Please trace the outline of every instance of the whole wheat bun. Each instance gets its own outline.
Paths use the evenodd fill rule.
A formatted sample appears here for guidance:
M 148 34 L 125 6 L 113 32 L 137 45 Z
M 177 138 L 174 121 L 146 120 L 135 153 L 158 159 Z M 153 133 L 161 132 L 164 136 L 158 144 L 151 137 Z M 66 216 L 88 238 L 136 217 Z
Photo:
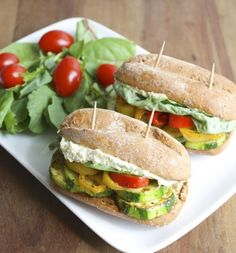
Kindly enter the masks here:
M 147 126 L 145 123 L 122 114 L 112 111 L 97 108 L 95 130 L 91 129 L 93 109 L 80 109 L 67 116 L 61 126 L 59 131 L 62 136 L 66 139 L 93 149 L 98 149 L 107 154 L 117 157 L 122 160 L 131 163 L 156 175 L 171 180 L 187 180 L 190 176 L 190 160 L 187 152 L 183 146 L 180 143 L 163 131 L 155 127 L 151 127 L 148 138 L 144 138 Z
M 117 80 L 145 91 L 165 94 L 170 99 L 191 108 L 196 108 L 201 111 L 224 120 L 236 120 L 236 85 L 228 79 L 215 73 L 212 86 L 213 87 L 209 88 L 209 83 L 211 72 L 193 64 L 173 58 L 168 56 L 162 55 L 161 60 L 158 67 L 153 67 L 157 54 L 138 55 L 137 56 L 124 63 L 118 70 L 115 76 Z
M 151 220 L 141 220 L 130 217 L 120 211 L 113 197 L 109 197 L 97 198 L 91 197 L 83 193 L 71 193 L 63 189 L 58 186 L 53 182 L 52 183 L 53 187 L 58 191 L 67 196 L 87 204 L 100 210 L 101 211 L 113 216 L 114 216 L 133 222 L 146 225 L 153 226 L 162 226 L 168 224 L 174 220 L 178 215 L 184 203 L 185 203 L 188 192 L 188 183 L 184 181 L 177 195 L 176 202 L 174 206 L 170 212 L 166 214 Z M 56 152 L 52 159 L 52 163 L 57 162 L 63 163 L 63 159 L 59 152 Z

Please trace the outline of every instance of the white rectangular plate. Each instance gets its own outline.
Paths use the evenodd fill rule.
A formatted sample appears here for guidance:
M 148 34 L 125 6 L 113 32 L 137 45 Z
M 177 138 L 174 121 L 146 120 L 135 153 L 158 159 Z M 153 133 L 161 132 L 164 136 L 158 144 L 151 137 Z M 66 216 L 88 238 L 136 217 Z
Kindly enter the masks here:
M 141 225 L 130 223 L 103 213 L 93 208 L 68 198 L 58 193 L 51 187 L 48 173 L 48 169 L 51 157 L 51 153 L 48 149 L 48 144 L 54 140 L 56 133 L 50 132 L 40 135 L 27 135 L 23 134 L 15 135 L 6 135 L 1 133 L 0 140 L 0 144 L 29 171 L 63 203 L 78 217 L 96 233 L 108 243 L 119 250 L 125 252 L 133 252 L 140 253 L 156 251 L 170 244 L 178 239 L 196 226 L 211 214 L 233 195 L 236 191 L 236 159 L 234 159 L 236 146 L 236 138 L 234 137 L 225 151 L 221 154 L 215 157 L 209 156 L 191 155 L 192 165 L 192 176 L 190 180 L 190 186 L 189 195 L 186 203 L 180 214 L 174 222 L 164 227 L 158 228 L 152 228 Z M 60 29 L 75 34 L 76 22 L 82 18 L 71 18 L 59 22 L 42 29 L 27 36 L 19 40 L 19 42 L 37 42 L 41 35 L 50 30 L 55 29 Z M 98 37 L 123 37 L 106 27 L 89 19 L 90 26 L 95 30 Z M 137 46 L 137 53 L 145 53 L 145 50 Z

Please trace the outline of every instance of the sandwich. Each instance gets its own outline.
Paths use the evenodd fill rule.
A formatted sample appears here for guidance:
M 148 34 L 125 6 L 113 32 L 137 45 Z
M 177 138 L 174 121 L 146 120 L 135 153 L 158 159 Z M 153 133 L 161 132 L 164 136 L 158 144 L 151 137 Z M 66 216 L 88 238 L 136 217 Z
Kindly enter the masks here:
M 162 55 L 161 60 L 158 66 L 153 68 L 157 55 L 153 54 L 139 55 L 126 62 L 116 71 L 114 87 L 117 93 L 116 108 L 117 111 L 146 122 L 149 120 L 152 109 L 156 111 L 151 125 L 161 128 L 179 141 L 188 149 L 205 154 L 217 154 L 223 150 L 231 136 L 231 132 L 236 129 L 236 85 L 231 81 L 221 75 L 215 74 L 212 85 L 209 85 L 209 81 L 211 72 L 198 66 L 170 57 Z
M 113 111 L 102 109 L 97 109 L 95 127 L 91 129 L 93 109 L 80 109 L 67 116 L 61 125 L 59 131 L 61 139 L 59 147 L 53 156 L 49 170 L 53 185 L 61 192 L 66 195 L 95 207 L 109 214 L 138 223 L 153 226 L 161 226 L 169 223 L 176 218 L 186 200 L 188 189 L 188 180 L 190 176 L 190 160 L 187 151 L 180 143 L 160 129 L 151 126 L 148 137 L 144 138 L 147 125 L 143 122 Z

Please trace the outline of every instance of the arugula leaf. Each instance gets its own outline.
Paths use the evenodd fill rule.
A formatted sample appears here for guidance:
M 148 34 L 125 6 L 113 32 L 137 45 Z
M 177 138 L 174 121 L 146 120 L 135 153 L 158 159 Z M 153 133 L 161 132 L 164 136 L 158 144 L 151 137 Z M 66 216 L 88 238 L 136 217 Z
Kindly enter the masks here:
M 60 125 L 64 119 L 66 115 L 66 113 L 62 105 L 63 100 L 60 98 L 54 95 L 53 97 L 52 95 L 51 103 L 48 107 L 47 109 L 48 119 L 52 125 L 56 127 L 57 128 L 59 128 Z
M 46 127 L 46 123 L 44 118 L 43 117 L 44 110 L 46 109 L 49 103 L 52 96 L 55 96 L 55 92 L 47 86 L 43 86 L 33 91 L 28 97 L 28 102 L 27 107 L 29 114 L 30 119 L 29 128 L 32 132 L 37 133 L 42 133 L 45 129 Z
M 60 146 L 61 136 L 57 135 L 55 138 L 55 140 L 48 145 L 49 150 L 51 150 L 51 151 L 55 149 L 59 149 Z
M 22 97 L 29 94 L 30 93 L 34 90 L 40 87 L 50 83 L 52 81 L 52 77 L 47 70 L 43 69 L 39 69 L 41 70 L 39 71 L 36 70 L 35 73 L 29 73 L 30 77 L 29 76 L 27 77 L 26 75 L 26 79 L 30 80 L 24 84 L 23 88 L 19 91 L 20 97 Z M 32 76 L 35 75 L 34 77 Z
M 7 91 L 0 96 L 0 128 L 1 128 L 5 118 L 10 109 L 14 99 L 13 92 L 11 91 Z
M 76 42 L 83 41 L 86 43 L 90 41 L 96 40 L 97 38 L 95 34 L 91 28 L 90 27 L 87 20 L 85 19 L 82 20 L 77 23 L 76 31 L 76 35 L 75 38 Z
M 11 110 L 9 110 L 4 120 L 4 125 L 7 131 L 13 134 L 25 131 L 28 127 L 28 113 L 26 109 L 27 101 L 28 101 L 27 97 L 24 98 L 19 100 L 15 100 L 12 105 Z
M 111 85 L 107 87 L 105 91 L 106 91 L 106 93 L 105 98 L 107 103 L 106 108 L 110 110 L 115 110 L 116 102 L 116 96 L 117 98 L 116 92 L 113 86 L 114 85 Z
M 23 77 L 25 82 L 29 82 L 33 80 L 37 75 L 37 74 L 42 72 L 44 71 L 44 67 L 45 66 L 41 65 L 39 67 L 32 71 L 27 71 L 22 74 Z
M 17 92 L 21 89 L 22 85 L 17 85 L 15 86 L 10 88 L 4 89 L 5 88 L 1 89 L 0 87 L 0 97 L 1 95 L 1 91 L 6 92 L 7 91 L 8 92 L 12 91 L 16 93 L 19 93 Z
M 17 55 L 21 61 L 19 62 L 27 68 L 33 64 L 40 61 L 40 51 L 39 47 L 37 43 L 13 43 L 8 46 L 0 50 L 0 53 L 7 52 L 13 53 Z
M 4 122 L 4 124 L 6 128 L 7 131 L 14 134 L 17 132 L 17 121 L 14 113 L 10 110 L 6 115 Z
M 42 57 L 41 60 L 41 65 L 43 65 L 50 73 L 51 75 L 56 66 L 68 53 L 68 49 L 66 48 L 67 49 L 63 49 L 63 51 L 57 54 L 52 53 L 48 53 L 47 55 Z
M 26 108 L 27 106 L 28 99 L 29 98 L 25 97 L 14 101 L 11 108 L 12 111 L 15 115 L 17 122 L 22 122 L 28 119 L 28 112 Z
M 126 60 L 128 59 L 135 54 L 135 46 L 133 42 L 124 39 L 116 38 L 104 38 L 93 41 L 92 41 L 86 44 L 85 43 L 84 49 L 82 55 L 84 58 L 86 70 L 92 75 L 95 76 L 95 72 L 98 66 L 103 63 L 110 63 L 119 66 Z
M 0 86 L 0 98 L 6 91 L 6 90 Z
M 97 101 L 97 107 L 104 108 L 106 108 L 106 94 L 105 90 L 101 89 L 99 85 L 97 83 L 93 83 L 90 88 L 89 94 L 85 97 L 85 99 L 91 108 L 92 107 L 94 106 L 94 102 Z
M 87 107 L 88 104 L 87 103 L 86 98 L 85 98 L 88 93 L 91 86 L 93 82 L 93 80 L 85 70 L 83 73 L 83 79 L 81 83 L 79 88 L 77 90 L 72 96 L 65 98 L 64 99 L 64 105 L 66 109 L 69 113 L 74 111 L 74 110 L 82 108 Z

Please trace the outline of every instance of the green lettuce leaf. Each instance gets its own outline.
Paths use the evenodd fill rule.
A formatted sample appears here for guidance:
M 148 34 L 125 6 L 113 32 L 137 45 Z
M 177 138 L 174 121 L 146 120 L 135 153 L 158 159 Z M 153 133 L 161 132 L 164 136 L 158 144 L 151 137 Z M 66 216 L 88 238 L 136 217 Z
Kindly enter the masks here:
M 27 107 L 28 99 L 29 98 L 25 97 L 14 101 L 11 108 L 12 111 L 15 115 L 17 122 L 22 122 L 26 120 L 27 120 L 28 116 L 28 112 L 26 108 Z
M 62 105 L 62 99 L 54 95 L 51 99 L 51 103 L 48 107 L 47 110 L 48 118 L 51 124 L 57 128 L 59 128 L 60 125 L 64 119 L 66 115 L 66 113 Z
M 117 38 L 104 38 L 93 41 L 92 41 L 88 43 L 84 46 L 84 49 L 82 55 L 84 59 L 85 63 L 86 70 L 93 76 L 95 76 L 95 72 L 98 66 L 103 63 L 110 63 L 119 66 L 125 61 L 131 57 L 134 56 L 135 52 L 135 47 L 134 43 L 128 40 Z
M 12 104 L 14 100 L 13 91 L 8 91 L 4 92 L 1 92 L 0 101 L 0 128 L 1 128 L 7 114 L 10 110 Z
M 42 133 L 46 128 L 46 124 L 43 113 L 47 108 L 48 104 L 49 104 L 52 97 L 56 95 L 54 91 L 47 86 L 41 86 L 41 87 L 33 91 L 28 97 L 27 109 L 28 109 L 30 120 L 29 125 L 29 129 L 34 133 Z
M 27 80 L 23 87 L 19 92 L 20 97 L 26 96 L 27 95 L 36 89 L 40 87 L 48 84 L 51 83 L 52 79 L 52 77 L 48 71 L 43 68 L 38 69 L 40 70 L 36 70 L 33 74 L 32 72 L 27 75 L 26 73 L 23 77 Z
M 88 104 L 86 100 L 86 97 L 88 93 L 93 82 L 93 80 L 85 70 L 83 73 L 83 78 L 79 88 L 77 90 L 73 95 L 68 97 L 64 98 L 64 105 L 66 109 L 69 113 L 74 111 L 77 109 L 83 108 L 88 106 Z
M 156 111 L 166 112 L 178 115 L 188 115 L 192 116 L 195 125 L 198 131 L 204 133 L 214 134 L 234 131 L 236 128 L 236 120 L 230 121 L 225 121 L 215 117 L 209 115 L 196 109 L 189 108 L 175 102 L 167 98 L 167 96 L 163 94 L 159 94 L 151 92 L 147 92 L 132 87 L 126 84 L 116 81 L 114 87 L 117 93 L 127 101 L 127 103 L 147 110 L 152 111 L 154 107 Z
M 88 24 L 88 21 L 85 19 L 82 20 L 77 23 L 76 32 L 76 34 L 75 38 L 76 42 L 83 41 L 86 43 L 90 41 L 96 40 L 97 38 L 95 34 Z
M 68 55 L 68 50 L 66 47 L 63 51 L 57 54 L 51 53 L 50 51 L 47 55 L 43 55 L 41 58 L 41 66 L 44 66 L 49 73 L 52 74 L 57 64 L 67 55 Z
M 84 41 L 81 41 L 77 42 L 71 45 L 71 47 L 69 49 L 69 54 L 74 57 L 78 59 L 82 56 L 82 54 L 84 46 Z
M 16 119 L 15 114 L 10 110 L 6 115 L 4 122 L 5 127 L 8 132 L 14 134 L 18 132 L 17 129 L 18 123 Z
M 13 134 L 22 132 L 26 130 L 27 130 L 28 126 L 29 120 L 28 112 L 26 108 L 27 106 L 28 99 L 29 98 L 25 97 L 24 98 L 16 100 L 13 103 L 11 109 L 6 117 L 5 122 L 6 130 Z
M 90 87 L 89 93 L 88 94 L 85 98 L 89 106 L 89 107 L 93 107 L 95 100 L 97 103 L 97 107 L 102 108 L 113 110 L 115 109 L 116 93 L 112 86 L 108 86 L 106 89 L 102 88 L 95 82 Z
M 97 83 L 93 83 L 90 88 L 88 95 L 85 98 L 87 102 L 90 105 L 88 106 L 93 108 L 95 100 L 97 103 L 97 107 L 102 108 L 106 108 L 106 105 L 105 92 Z
M 19 57 L 20 61 L 21 64 L 27 68 L 33 64 L 34 64 L 40 61 L 40 51 L 39 47 L 37 43 L 13 43 L 8 46 L 0 50 L 0 53 L 7 52 L 13 53 L 17 55 Z
M 105 91 L 106 91 L 106 96 L 105 94 L 106 102 L 106 109 L 113 110 L 115 110 L 116 103 L 116 99 L 117 95 L 115 90 L 113 86 L 114 85 L 111 85 L 107 87 Z

